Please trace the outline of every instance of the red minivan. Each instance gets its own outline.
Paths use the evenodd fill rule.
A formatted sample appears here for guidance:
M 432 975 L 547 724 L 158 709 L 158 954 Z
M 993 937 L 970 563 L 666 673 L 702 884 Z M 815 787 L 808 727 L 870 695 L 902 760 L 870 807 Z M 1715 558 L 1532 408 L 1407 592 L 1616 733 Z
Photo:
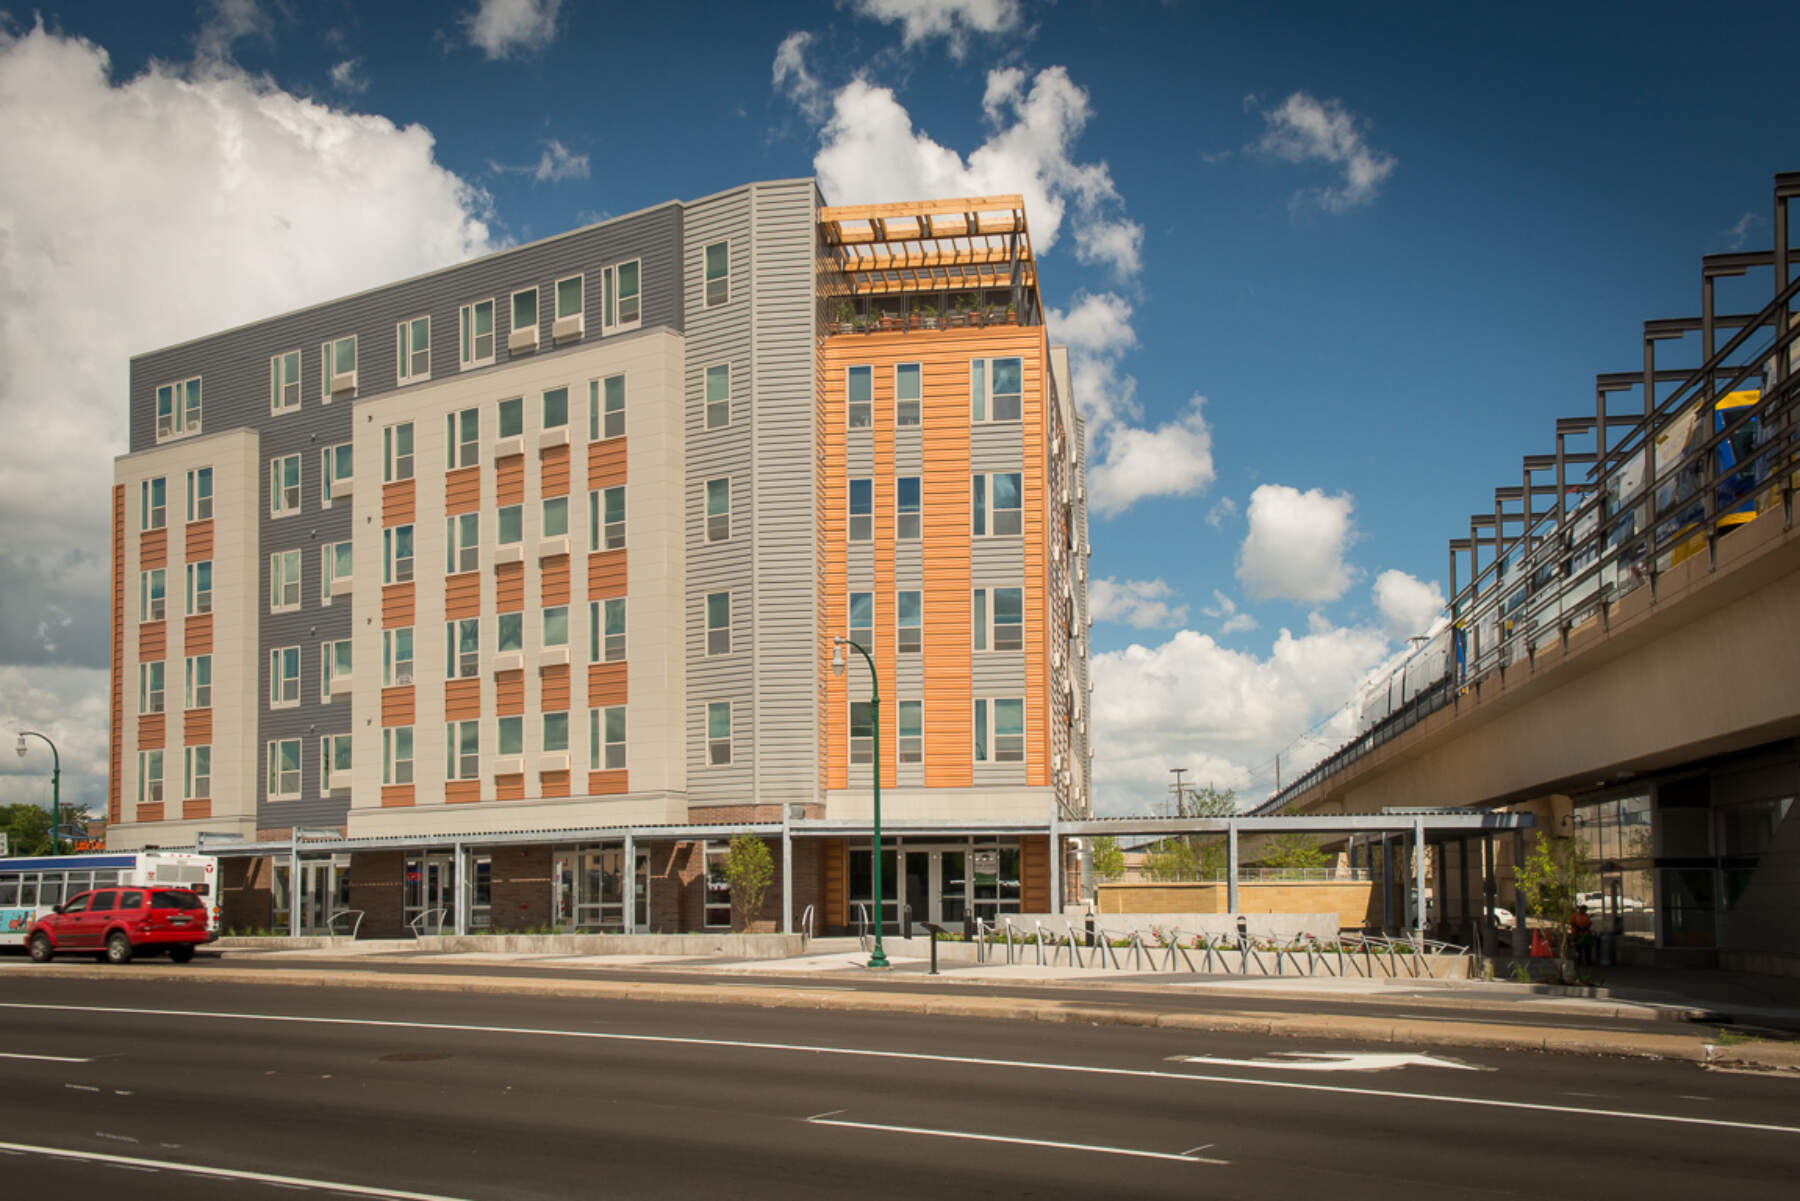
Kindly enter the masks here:
M 138 953 L 154 954 L 166 951 L 175 963 L 191 961 L 195 948 L 215 937 L 208 929 L 205 903 L 195 892 L 178 887 L 109 887 L 80 894 L 34 922 L 26 940 L 32 961 L 47 963 L 59 952 L 95 952 L 104 962 L 126 964 Z

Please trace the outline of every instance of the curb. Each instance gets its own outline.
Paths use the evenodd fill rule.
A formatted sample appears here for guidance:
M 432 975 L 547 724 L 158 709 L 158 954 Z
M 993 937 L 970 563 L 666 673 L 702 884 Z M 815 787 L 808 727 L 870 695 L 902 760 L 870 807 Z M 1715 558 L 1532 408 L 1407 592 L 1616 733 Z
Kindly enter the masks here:
M 1430 1022 L 1347 1016 L 1213 1012 L 1172 1013 L 1130 1008 L 1102 1008 L 1071 1001 L 890 992 L 867 992 L 703 985 L 667 982 L 523 979 L 451 975 L 397 975 L 321 970 L 283 970 L 278 982 L 299 987 L 494 994 L 877 1013 L 906 1013 L 939 1016 L 1249 1034 L 1276 1037 L 1619 1056 L 1674 1060 L 1755 1070 L 1800 1071 L 1800 1044 L 1751 1042 L 1723 1045 L 1692 1036 L 1523 1027 L 1477 1022 Z M 31 966 L 7 969 L 8 978 L 240 984 L 271 984 L 268 972 L 222 968 L 199 974 L 174 966 L 141 965 L 128 974 L 107 966 Z

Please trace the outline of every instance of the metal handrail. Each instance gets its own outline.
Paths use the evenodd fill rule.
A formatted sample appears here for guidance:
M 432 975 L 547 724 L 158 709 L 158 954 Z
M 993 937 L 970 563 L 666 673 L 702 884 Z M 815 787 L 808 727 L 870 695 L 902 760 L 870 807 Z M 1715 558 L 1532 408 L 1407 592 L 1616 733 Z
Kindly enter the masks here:
M 440 907 L 424 910 L 407 924 L 416 939 L 421 936 L 421 931 L 427 920 L 433 915 L 437 915 L 437 927 L 435 933 L 441 935 L 443 930 L 444 920 L 447 916 L 448 912 L 447 908 Z
M 853 902 L 857 915 L 857 920 L 859 947 L 865 951 L 869 949 L 869 943 L 868 924 L 869 920 L 866 902 Z
M 353 915 L 355 920 L 349 936 L 352 940 L 356 940 L 366 912 L 360 909 L 346 909 L 337 911 L 329 916 L 325 924 L 327 934 L 331 936 L 333 924 L 340 918 Z
M 814 936 L 814 928 L 815 906 L 810 902 L 804 909 L 800 921 L 802 928 L 803 948 L 811 942 Z

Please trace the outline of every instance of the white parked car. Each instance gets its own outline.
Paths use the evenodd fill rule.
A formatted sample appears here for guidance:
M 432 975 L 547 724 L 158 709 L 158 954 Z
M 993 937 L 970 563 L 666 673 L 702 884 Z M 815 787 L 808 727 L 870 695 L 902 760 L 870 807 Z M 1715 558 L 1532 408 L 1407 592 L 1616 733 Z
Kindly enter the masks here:
M 1512 930 L 1517 924 L 1517 920 L 1513 912 L 1508 909 L 1496 906 L 1493 910 L 1493 916 L 1497 928 L 1503 930 Z

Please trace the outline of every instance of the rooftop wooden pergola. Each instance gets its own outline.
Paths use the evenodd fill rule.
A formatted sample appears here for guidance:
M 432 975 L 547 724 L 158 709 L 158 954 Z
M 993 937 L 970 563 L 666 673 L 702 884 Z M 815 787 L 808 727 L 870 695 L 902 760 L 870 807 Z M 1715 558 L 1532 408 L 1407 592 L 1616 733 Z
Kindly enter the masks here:
M 1022 196 L 1016 194 L 887 204 L 822 207 L 818 212 L 822 252 L 847 282 L 850 296 L 935 292 L 963 292 L 995 289 L 1026 290 L 1036 300 L 1037 279 Z

